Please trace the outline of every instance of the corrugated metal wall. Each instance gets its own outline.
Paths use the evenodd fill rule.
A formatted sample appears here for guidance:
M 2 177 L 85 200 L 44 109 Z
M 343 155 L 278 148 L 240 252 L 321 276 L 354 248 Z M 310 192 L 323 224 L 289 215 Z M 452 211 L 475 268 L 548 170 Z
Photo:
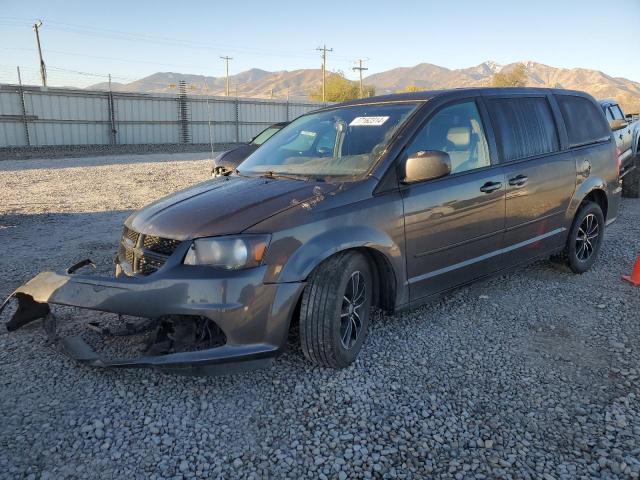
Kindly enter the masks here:
M 148 144 L 179 143 L 180 121 L 177 96 L 125 93 L 113 93 L 113 102 L 109 103 L 109 93 L 82 90 L 10 85 L 0 85 L 0 147 L 25 146 L 111 144 Z M 247 141 L 270 124 L 290 120 L 324 105 L 320 103 L 285 102 L 278 100 L 273 100 L 193 96 L 188 98 L 189 117 L 187 121 L 190 131 L 192 143 L 209 143 L 210 126 L 213 143 L 230 143 Z M 115 134 L 110 135 L 113 127 Z

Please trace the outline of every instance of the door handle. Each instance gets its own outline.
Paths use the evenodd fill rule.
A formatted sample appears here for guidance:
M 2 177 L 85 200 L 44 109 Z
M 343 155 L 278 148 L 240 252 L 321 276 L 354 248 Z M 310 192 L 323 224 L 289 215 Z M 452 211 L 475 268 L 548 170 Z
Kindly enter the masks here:
M 486 182 L 481 188 L 480 186 L 480 191 L 484 193 L 489 193 L 493 192 L 502 188 L 502 183 L 500 182 Z
M 523 186 L 527 183 L 528 179 L 529 178 L 525 175 L 517 175 L 517 176 L 510 179 L 509 181 L 509 185 L 519 187 Z

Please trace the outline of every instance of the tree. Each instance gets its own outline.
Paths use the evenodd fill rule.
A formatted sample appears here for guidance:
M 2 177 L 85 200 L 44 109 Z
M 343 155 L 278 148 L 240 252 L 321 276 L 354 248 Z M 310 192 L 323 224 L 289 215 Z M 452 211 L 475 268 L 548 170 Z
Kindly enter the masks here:
M 527 78 L 526 65 L 520 63 L 508 72 L 499 72 L 493 75 L 491 82 L 491 86 L 496 87 L 522 87 L 526 86 Z
M 407 93 L 424 91 L 424 88 L 419 87 L 413 84 L 411 85 L 409 85 L 403 89 L 398 91 L 397 93 Z
M 342 72 L 334 72 L 327 75 L 326 84 L 326 101 L 331 102 L 342 102 L 354 99 L 358 99 L 360 95 L 359 83 L 348 80 Z M 321 85 L 310 92 L 309 97 L 313 100 L 322 101 L 322 87 Z M 363 97 L 369 97 L 375 95 L 375 87 L 366 85 L 363 88 Z

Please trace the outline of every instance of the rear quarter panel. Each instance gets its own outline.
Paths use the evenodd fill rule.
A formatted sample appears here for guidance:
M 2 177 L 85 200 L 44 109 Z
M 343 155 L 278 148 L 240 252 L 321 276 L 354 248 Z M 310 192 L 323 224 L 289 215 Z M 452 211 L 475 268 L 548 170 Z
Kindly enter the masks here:
M 601 190 L 605 192 L 608 203 L 606 217 L 607 221 L 617 216 L 618 200 L 620 193 L 620 184 L 617 171 L 616 144 L 612 137 L 610 142 L 582 147 L 572 150 L 576 163 L 577 179 L 577 186 L 573 197 L 568 208 L 566 220 L 568 225 L 570 225 L 580 205 L 586 196 L 594 190 Z

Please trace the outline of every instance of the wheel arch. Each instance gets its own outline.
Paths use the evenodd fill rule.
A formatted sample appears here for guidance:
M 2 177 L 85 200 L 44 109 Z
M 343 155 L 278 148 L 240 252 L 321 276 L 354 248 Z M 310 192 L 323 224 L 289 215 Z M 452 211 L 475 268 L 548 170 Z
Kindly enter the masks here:
M 609 208 L 609 200 L 607 192 L 607 184 L 602 178 L 593 177 L 588 179 L 577 188 L 571 201 L 567 213 L 567 224 L 570 226 L 581 205 L 587 201 L 592 201 L 598 204 L 601 208 L 606 221 Z
M 608 199 L 605 191 L 598 188 L 592 190 L 585 196 L 580 205 L 581 205 L 588 201 L 593 202 L 599 205 L 603 213 L 605 221 L 607 220 L 608 206 Z
M 301 245 L 289 258 L 278 278 L 278 282 L 306 281 L 314 270 L 325 261 L 334 255 L 348 251 L 355 251 L 364 255 L 371 267 L 374 284 L 374 294 L 375 304 L 386 311 L 392 312 L 398 304 L 404 303 L 402 297 L 402 279 L 406 277 L 404 260 L 399 247 L 386 233 L 366 227 L 345 227 L 338 230 L 324 232 Z

